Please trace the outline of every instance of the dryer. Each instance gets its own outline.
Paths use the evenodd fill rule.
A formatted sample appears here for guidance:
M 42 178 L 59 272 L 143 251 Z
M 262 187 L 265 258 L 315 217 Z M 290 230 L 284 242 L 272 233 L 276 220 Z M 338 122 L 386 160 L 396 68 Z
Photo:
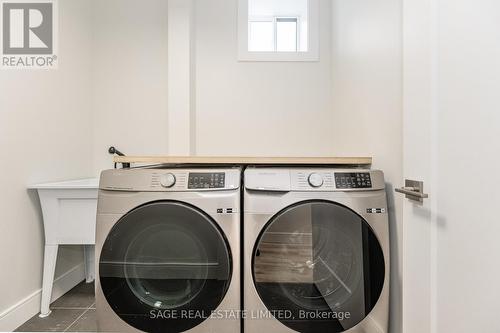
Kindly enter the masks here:
M 241 170 L 236 168 L 183 169 L 143 168 L 104 171 L 100 176 L 96 236 L 96 303 L 98 332 L 204 332 L 232 333 L 240 330 L 240 319 L 229 313 L 240 309 L 240 194 Z
M 389 234 L 386 193 L 383 172 L 374 170 L 313 168 L 263 168 L 253 167 L 245 170 L 243 277 L 244 288 L 243 301 L 245 312 L 244 328 L 246 333 L 272 332 L 281 333 L 299 332 L 304 333 L 387 333 L 389 313 Z

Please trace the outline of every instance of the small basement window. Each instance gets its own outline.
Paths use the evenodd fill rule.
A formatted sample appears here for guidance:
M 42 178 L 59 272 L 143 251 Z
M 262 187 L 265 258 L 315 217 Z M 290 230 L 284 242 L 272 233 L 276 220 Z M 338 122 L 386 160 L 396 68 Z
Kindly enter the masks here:
M 256 18 L 249 20 L 248 43 L 248 48 L 250 52 L 290 52 L 307 51 L 307 35 L 300 37 L 299 17 L 273 17 L 271 18 Z
M 318 61 L 319 57 L 318 14 L 319 16 L 318 0 L 239 0 L 239 60 L 244 61 Z

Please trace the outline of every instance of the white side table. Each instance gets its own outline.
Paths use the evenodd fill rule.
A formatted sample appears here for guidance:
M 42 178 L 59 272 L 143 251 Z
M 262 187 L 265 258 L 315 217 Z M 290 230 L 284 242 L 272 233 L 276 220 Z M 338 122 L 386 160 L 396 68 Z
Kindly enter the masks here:
M 28 187 L 38 191 L 43 217 L 45 237 L 42 295 L 40 317 L 47 317 L 50 313 L 50 304 L 58 249 L 59 245 L 84 245 L 86 278 L 88 284 L 95 279 L 94 254 L 98 185 L 98 179 L 83 179 L 62 182 L 38 184 Z

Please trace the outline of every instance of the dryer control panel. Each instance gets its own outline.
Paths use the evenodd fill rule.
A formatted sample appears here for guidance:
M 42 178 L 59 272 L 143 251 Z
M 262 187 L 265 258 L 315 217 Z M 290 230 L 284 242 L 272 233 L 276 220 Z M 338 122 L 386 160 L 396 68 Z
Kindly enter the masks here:
M 245 189 L 263 191 L 279 191 L 283 192 L 292 191 L 311 192 L 309 191 L 324 192 L 334 192 L 371 191 L 381 190 L 385 189 L 384 173 L 380 170 L 356 169 L 310 168 L 306 169 L 298 168 L 247 168 L 245 172 Z
M 369 172 L 353 172 L 351 173 L 344 172 L 340 173 L 334 173 L 335 179 L 336 189 L 367 189 L 372 187 L 371 176 Z
M 198 172 L 193 172 L 189 173 L 188 180 L 188 189 L 220 189 L 225 187 L 225 172 L 214 172 L 210 173 Z

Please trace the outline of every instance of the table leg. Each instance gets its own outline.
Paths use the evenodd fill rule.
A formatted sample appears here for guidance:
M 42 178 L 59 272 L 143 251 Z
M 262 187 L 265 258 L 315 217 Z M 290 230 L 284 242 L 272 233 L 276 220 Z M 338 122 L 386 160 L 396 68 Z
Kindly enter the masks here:
M 50 315 L 50 304 L 52 293 L 54 278 L 58 249 L 58 245 L 45 245 L 44 253 L 43 276 L 42 292 L 41 305 L 41 312 L 39 316 L 42 318 L 46 317 Z
M 94 281 L 95 279 L 95 260 L 94 256 L 95 246 L 93 245 L 84 245 L 85 267 L 86 279 L 86 283 L 90 283 Z

